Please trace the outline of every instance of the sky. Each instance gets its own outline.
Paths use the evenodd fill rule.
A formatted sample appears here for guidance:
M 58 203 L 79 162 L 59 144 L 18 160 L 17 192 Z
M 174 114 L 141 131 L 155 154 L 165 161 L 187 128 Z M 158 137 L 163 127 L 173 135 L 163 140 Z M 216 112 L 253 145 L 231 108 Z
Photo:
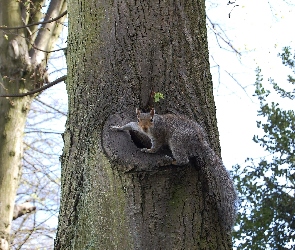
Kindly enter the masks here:
M 262 70 L 265 79 L 271 77 L 280 83 L 284 82 L 289 71 L 281 64 L 281 59 L 277 56 L 284 46 L 290 46 L 294 48 L 295 33 L 292 31 L 292 27 L 295 22 L 295 4 L 288 4 L 288 1 L 260 0 L 241 0 L 227 6 L 228 1 L 206 1 L 207 15 L 213 23 L 217 23 L 215 32 L 224 32 L 229 39 L 234 48 L 240 52 L 240 55 L 231 51 L 230 47 L 219 39 L 218 43 L 213 32 L 208 26 L 208 38 L 210 58 L 211 72 L 213 79 L 215 100 L 217 109 L 217 116 L 223 160 L 227 169 L 236 164 L 243 164 L 247 157 L 258 158 L 266 154 L 260 146 L 252 141 L 254 134 L 261 134 L 262 131 L 258 130 L 256 126 L 257 114 L 259 107 L 259 102 L 253 97 L 255 78 L 255 69 L 259 66 Z M 283 107 L 291 109 L 289 102 Z M 233 77 L 229 76 L 228 71 Z

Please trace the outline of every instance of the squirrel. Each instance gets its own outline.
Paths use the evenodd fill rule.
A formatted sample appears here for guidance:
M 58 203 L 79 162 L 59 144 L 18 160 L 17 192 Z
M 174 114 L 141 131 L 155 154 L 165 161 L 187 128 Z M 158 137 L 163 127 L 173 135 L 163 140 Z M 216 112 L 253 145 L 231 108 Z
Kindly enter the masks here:
M 152 145 L 150 149 L 145 148 L 141 149 L 142 152 L 151 153 L 155 153 L 164 145 L 168 145 L 172 153 L 174 159 L 168 156 L 165 157 L 171 158 L 170 163 L 174 165 L 183 165 L 188 164 L 190 159 L 194 157 L 201 158 L 205 164 L 201 168 L 206 177 L 208 182 L 209 194 L 214 196 L 217 204 L 219 216 L 226 231 L 231 231 L 235 221 L 237 206 L 237 195 L 232 181 L 219 156 L 211 148 L 207 140 L 205 131 L 203 129 L 198 123 L 183 116 L 171 114 L 159 115 L 155 114 L 153 107 L 149 113 L 143 113 L 138 109 L 136 109 L 137 118 L 138 122 L 131 122 L 122 126 L 111 126 L 111 130 L 118 131 L 134 130 L 144 134 L 150 138 Z

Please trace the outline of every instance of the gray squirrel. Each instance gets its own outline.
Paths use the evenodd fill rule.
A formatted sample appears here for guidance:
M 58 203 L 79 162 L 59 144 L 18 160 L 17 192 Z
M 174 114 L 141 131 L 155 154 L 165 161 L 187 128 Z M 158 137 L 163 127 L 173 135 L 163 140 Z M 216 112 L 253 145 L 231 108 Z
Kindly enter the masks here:
M 142 152 L 151 153 L 155 153 L 164 145 L 168 145 L 172 153 L 174 159 L 166 155 L 167 158 L 171 159 L 170 163 L 176 165 L 184 165 L 189 163 L 190 158 L 195 157 L 201 158 L 204 162 L 204 163 L 201 169 L 205 175 L 208 182 L 209 194 L 214 196 L 217 203 L 220 218 L 223 226 L 227 231 L 231 231 L 235 221 L 237 205 L 237 195 L 232 181 L 219 156 L 211 148 L 207 140 L 205 132 L 201 126 L 195 121 L 189 119 L 183 116 L 170 114 L 160 115 L 155 114 L 155 110 L 153 109 L 148 113 L 143 113 L 136 109 L 137 118 L 138 122 L 131 122 L 122 126 L 111 126 L 111 130 L 118 131 L 134 130 L 144 134 L 150 138 L 152 145 L 150 149 L 145 148 L 141 149 Z

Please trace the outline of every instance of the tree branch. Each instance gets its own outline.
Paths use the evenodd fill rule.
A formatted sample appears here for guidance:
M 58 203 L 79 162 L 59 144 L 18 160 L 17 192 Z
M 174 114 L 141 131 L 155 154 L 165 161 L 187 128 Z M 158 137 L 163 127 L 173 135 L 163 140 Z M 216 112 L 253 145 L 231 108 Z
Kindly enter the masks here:
M 55 36 L 60 33 L 60 27 L 58 32 L 56 32 L 56 28 L 62 26 L 62 25 L 51 22 L 47 22 L 49 23 L 42 24 L 42 26 L 39 30 L 35 40 L 34 42 L 34 46 L 38 48 L 38 50 L 34 49 L 30 49 L 29 55 L 31 58 L 31 63 L 34 65 L 38 65 L 44 63 L 48 58 L 49 54 L 42 51 L 51 51 L 53 48 L 52 37 Z M 61 13 L 65 13 L 67 5 L 65 1 L 66 0 L 51 0 L 45 16 L 44 21 L 51 21 L 51 17 L 56 16 L 57 16 Z M 66 17 L 64 16 L 59 20 L 62 20 Z
M 23 97 L 28 95 L 32 95 L 42 91 L 48 88 L 53 86 L 58 83 L 65 81 L 67 77 L 66 75 L 65 75 L 61 77 L 50 83 L 49 83 L 42 87 L 25 93 L 18 94 L 14 94 L 0 95 L 0 97 Z
M 47 51 L 40 49 L 35 46 L 33 45 L 35 44 L 31 44 L 34 49 L 44 52 L 49 54 L 50 53 L 56 52 L 59 51 L 67 49 L 65 48 L 67 47 L 58 49 L 55 50 Z
M 47 21 L 39 22 L 34 23 L 22 26 L 14 27 L 6 27 L 0 26 L 0 30 L 4 30 L 19 29 L 25 28 L 37 25 L 49 23 L 56 21 L 62 17 L 67 14 L 67 10 L 65 11 L 55 18 L 51 19 Z
M 206 17 L 209 22 L 211 26 L 208 27 L 212 30 L 212 31 L 216 37 L 216 39 L 220 48 L 222 48 L 223 47 L 219 44 L 218 37 L 225 43 L 236 53 L 240 56 L 241 54 L 233 45 L 230 41 L 226 36 L 224 32 L 218 24 L 214 24 L 208 16 L 206 14 Z M 226 38 L 223 37 L 221 33 L 217 31 L 216 26 L 223 32 L 223 34 Z
M 53 107 L 52 106 L 45 103 L 38 98 L 35 98 L 35 102 L 36 101 L 49 108 L 55 111 L 60 114 L 65 115 L 63 116 L 67 116 L 67 114 L 66 113 L 59 110 Z
M 36 210 L 36 206 L 31 205 L 27 200 L 25 203 L 19 204 L 15 204 L 13 214 L 13 220 L 17 219 L 17 218 L 22 216 L 23 215 L 31 212 Z

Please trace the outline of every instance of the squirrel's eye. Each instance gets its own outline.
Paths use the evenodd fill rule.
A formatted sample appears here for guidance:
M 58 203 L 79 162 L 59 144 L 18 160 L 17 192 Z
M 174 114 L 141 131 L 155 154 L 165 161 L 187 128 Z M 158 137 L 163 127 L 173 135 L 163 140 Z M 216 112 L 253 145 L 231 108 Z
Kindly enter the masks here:
M 140 120 L 141 119 L 137 118 L 137 121 L 140 122 Z
M 153 118 L 152 119 L 151 117 L 150 122 L 153 122 Z

